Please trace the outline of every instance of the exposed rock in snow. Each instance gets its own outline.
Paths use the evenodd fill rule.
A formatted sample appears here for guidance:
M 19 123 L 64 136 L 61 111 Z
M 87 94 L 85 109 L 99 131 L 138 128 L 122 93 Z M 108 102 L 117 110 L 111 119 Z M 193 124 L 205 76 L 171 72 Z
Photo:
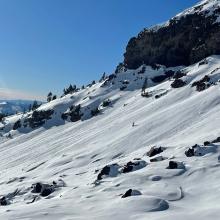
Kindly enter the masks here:
M 169 167 L 168 165 L 167 169 L 185 169 L 185 167 L 183 163 L 184 162 L 170 161 L 169 162 Z
M 119 165 L 117 164 L 111 164 L 113 165 L 108 165 L 104 167 L 98 175 L 97 180 L 99 180 L 103 179 L 104 176 L 108 176 L 113 177 L 117 176 L 118 174 Z
M 127 173 L 138 170 L 143 168 L 148 164 L 143 160 L 139 160 L 140 159 L 136 160 L 130 161 L 126 164 L 125 164 L 121 170 L 122 173 Z
M 147 152 L 147 156 L 152 157 L 163 152 L 163 151 L 166 149 L 161 147 L 155 148 L 157 147 L 153 147 Z
M 122 195 L 122 198 L 126 198 L 132 196 L 137 196 L 141 195 L 141 192 L 137 190 L 129 189 L 130 190 L 126 191 L 124 195 Z
M 167 159 L 168 158 L 161 156 L 157 156 L 159 157 L 155 157 L 151 159 L 150 158 L 150 162 L 157 162 L 162 161 Z

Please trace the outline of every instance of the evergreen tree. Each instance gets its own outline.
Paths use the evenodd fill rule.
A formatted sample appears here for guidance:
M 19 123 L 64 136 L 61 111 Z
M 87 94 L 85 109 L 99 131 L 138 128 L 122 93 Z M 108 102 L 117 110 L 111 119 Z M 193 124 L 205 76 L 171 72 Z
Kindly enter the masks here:
M 33 112 L 35 110 L 40 106 L 36 100 L 33 102 L 32 108 Z
M 100 80 L 98 81 L 100 82 L 104 81 L 106 77 L 106 73 L 104 72 Z
M 148 78 L 146 77 L 143 84 L 142 89 L 142 93 L 145 93 L 147 88 Z
M 53 101 L 52 100 L 52 96 L 53 96 L 52 92 L 49 92 L 48 96 L 47 94 L 47 102 Z
M 77 91 L 78 90 L 76 86 L 76 85 L 69 84 L 71 85 L 67 88 L 64 88 L 63 93 L 64 91 L 64 95 L 71 94 Z
M 0 113 L 0 122 L 2 122 L 3 118 L 7 116 L 8 115 L 6 115 L 2 113 Z
M 32 109 L 32 105 L 30 103 L 28 110 L 29 111 L 33 110 Z

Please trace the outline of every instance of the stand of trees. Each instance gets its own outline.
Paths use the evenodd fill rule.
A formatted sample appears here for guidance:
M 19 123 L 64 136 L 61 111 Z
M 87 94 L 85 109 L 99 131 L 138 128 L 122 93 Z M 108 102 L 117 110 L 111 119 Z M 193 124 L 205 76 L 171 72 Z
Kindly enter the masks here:
M 37 108 L 41 106 L 42 105 L 35 100 L 33 103 L 34 104 L 30 104 L 29 109 L 29 111 L 33 111 L 37 109 Z
M 70 84 L 70 86 L 66 88 L 64 88 L 63 93 L 65 95 L 74 93 L 78 91 L 79 89 L 75 86 L 77 85 L 74 85 Z
M 57 96 L 52 94 L 52 92 L 49 92 L 47 96 L 47 102 L 49 102 L 53 100 L 57 99 Z

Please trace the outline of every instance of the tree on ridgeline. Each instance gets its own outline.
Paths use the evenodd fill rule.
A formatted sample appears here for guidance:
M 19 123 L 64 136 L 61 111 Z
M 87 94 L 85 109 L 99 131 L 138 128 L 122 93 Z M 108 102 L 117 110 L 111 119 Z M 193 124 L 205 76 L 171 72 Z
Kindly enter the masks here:
M 105 71 L 99 81 L 100 82 L 104 81 L 106 78 L 106 74 Z
M 33 111 L 37 109 L 39 107 L 40 107 L 41 104 L 37 104 L 39 103 L 35 100 L 32 105 L 31 110 Z
M 53 96 L 52 92 L 49 92 L 47 96 L 47 102 L 53 101 L 52 100 L 52 96 Z
M 76 85 L 69 84 L 71 85 L 67 88 L 64 88 L 63 93 L 64 95 L 71 94 L 77 91 L 78 90 L 76 86 Z
M 57 98 L 57 96 L 55 95 L 53 95 L 52 100 L 58 99 Z

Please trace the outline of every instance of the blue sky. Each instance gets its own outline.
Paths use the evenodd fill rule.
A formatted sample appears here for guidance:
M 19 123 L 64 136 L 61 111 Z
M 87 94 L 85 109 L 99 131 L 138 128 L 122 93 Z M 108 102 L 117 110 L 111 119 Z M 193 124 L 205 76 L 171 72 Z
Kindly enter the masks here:
M 184 9 L 198 2 L 198 0 L 0 0 L 0 98 L 4 98 L 6 90 L 11 92 L 8 98 L 41 98 L 51 91 L 55 93 L 60 94 L 63 88 L 71 83 L 79 85 L 86 84 L 94 79 L 98 79 L 104 71 L 110 73 L 114 70 L 116 65 L 123 60 L 123 55 L 127 43 L 130 38 L 134 36 L 144 28 L 165 21 Z

